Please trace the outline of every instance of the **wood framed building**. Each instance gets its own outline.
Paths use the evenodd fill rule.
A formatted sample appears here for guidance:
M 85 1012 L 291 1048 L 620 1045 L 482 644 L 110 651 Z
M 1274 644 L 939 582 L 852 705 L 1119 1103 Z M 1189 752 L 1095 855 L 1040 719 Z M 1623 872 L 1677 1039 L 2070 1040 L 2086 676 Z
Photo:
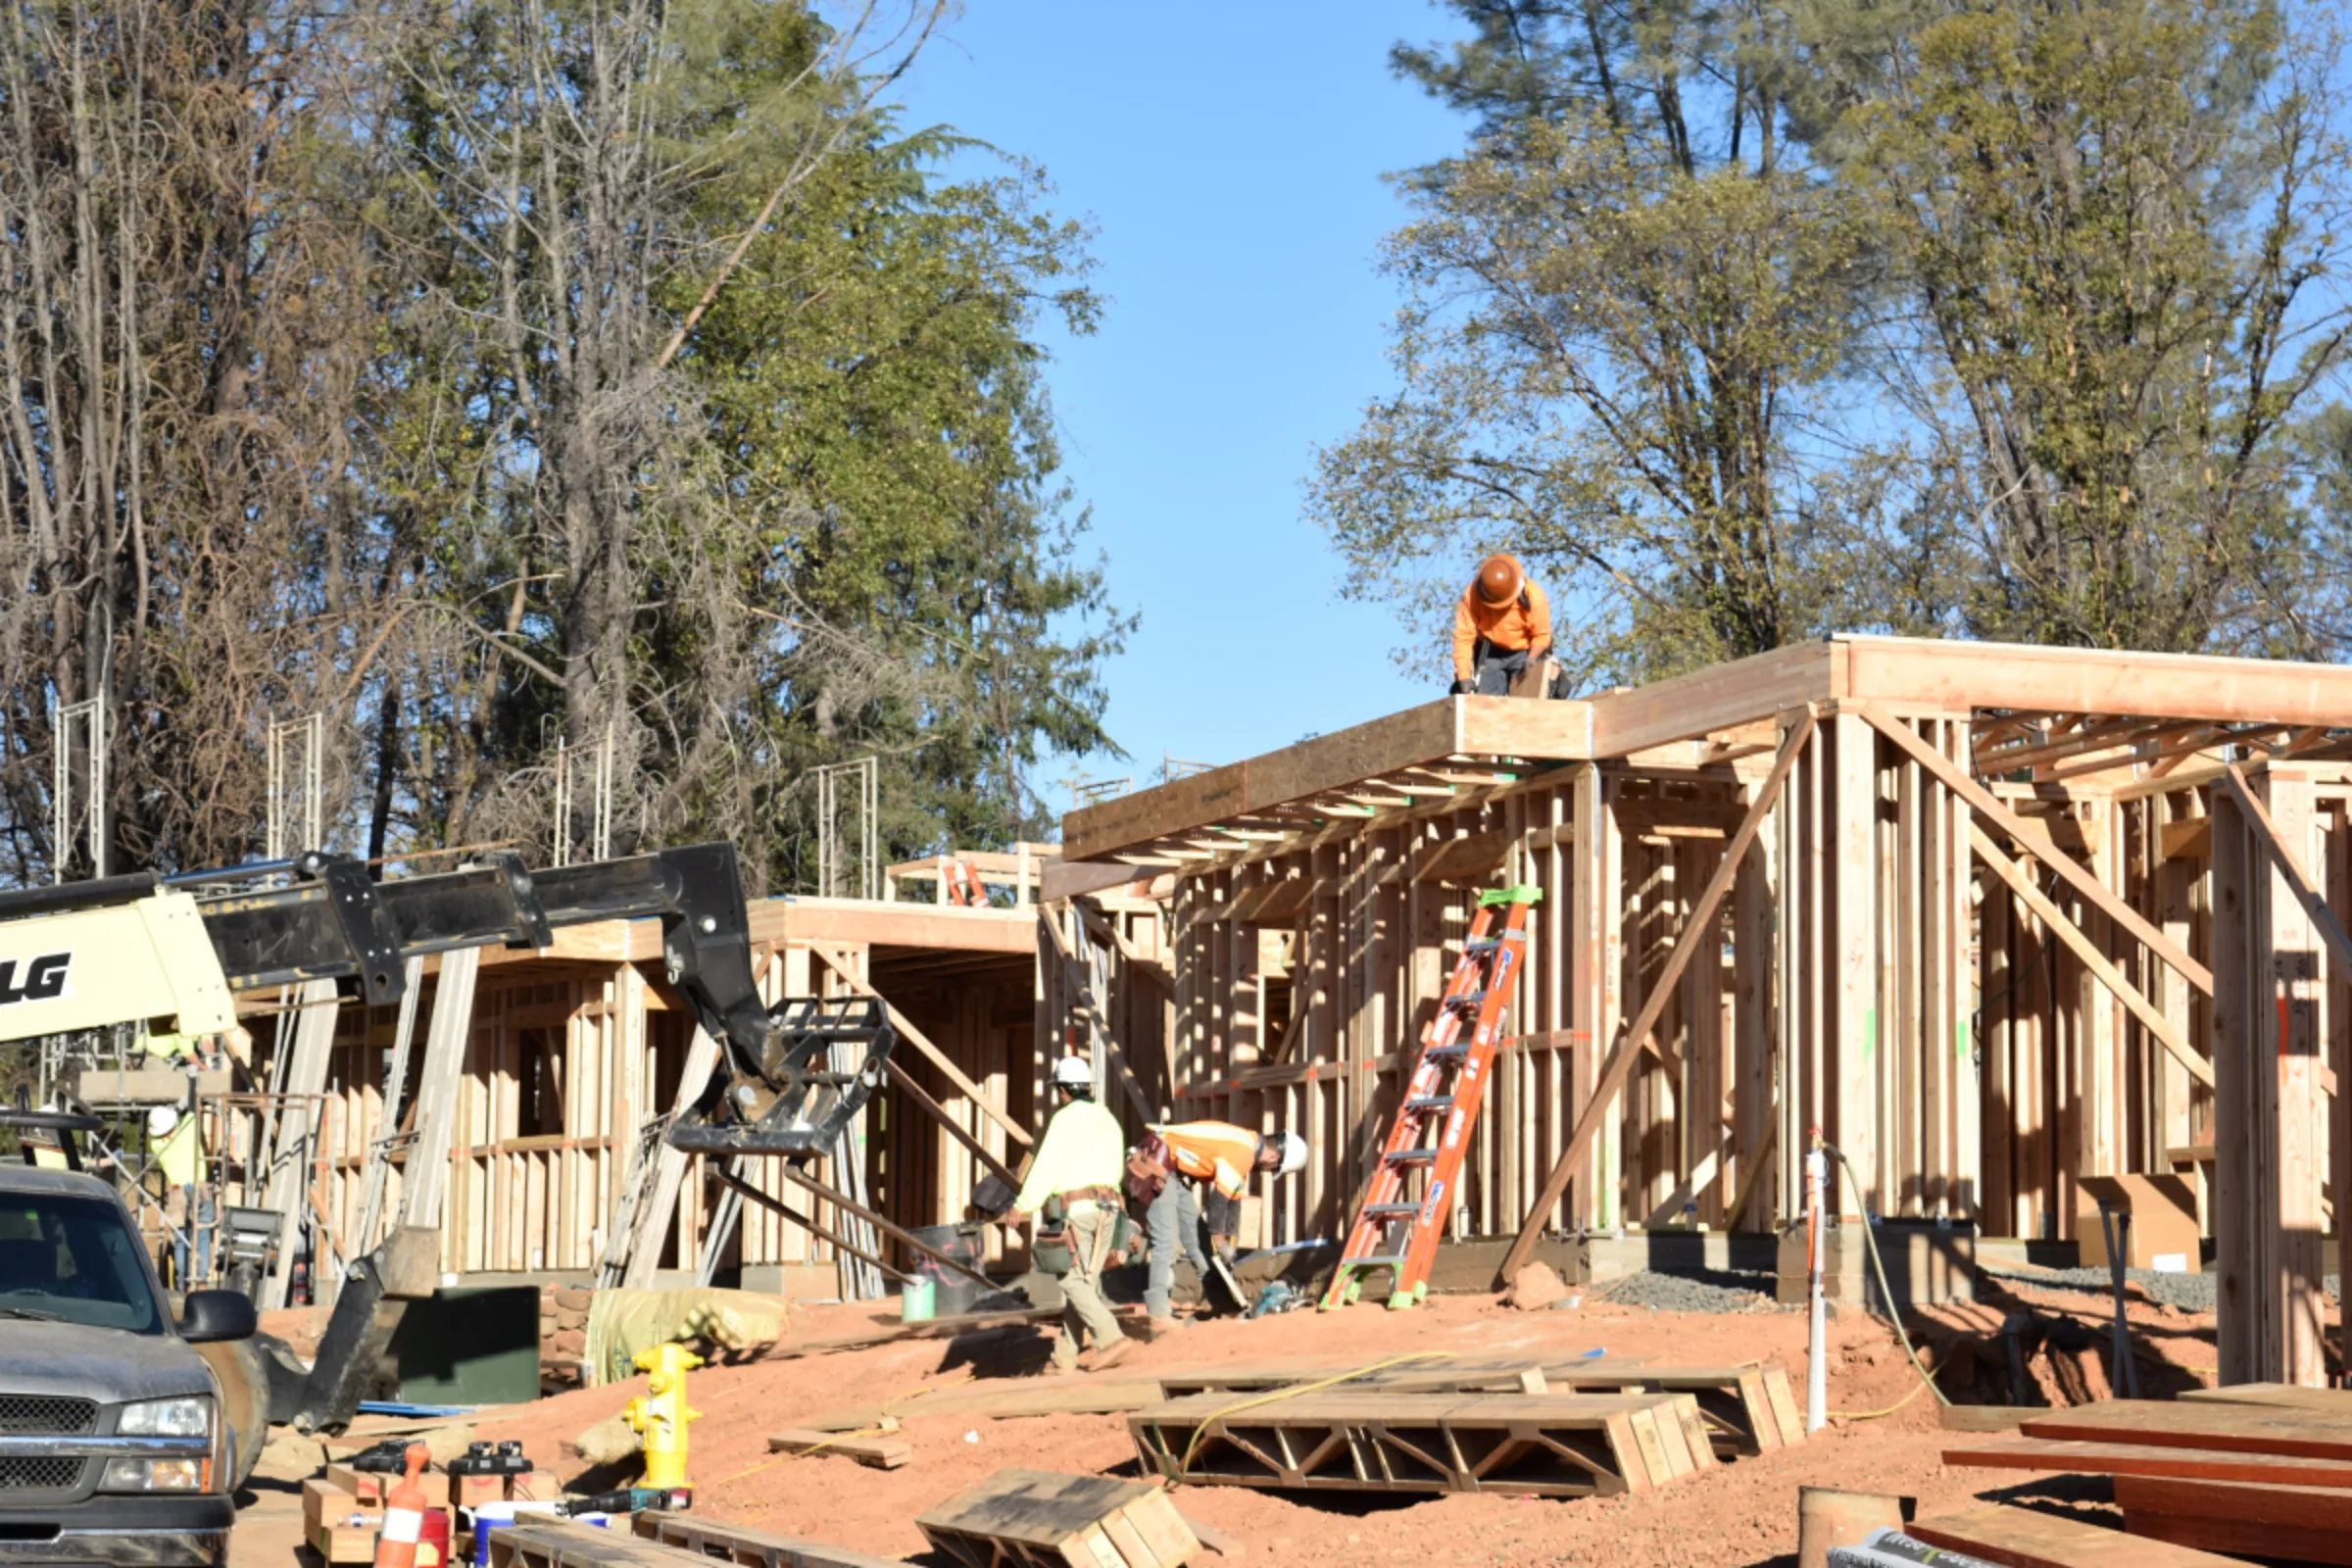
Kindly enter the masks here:
M 1334 1236 L 1362 1181 L 1478 891 L 1508 882 L 1541 888 L 1533 946 L 1460 1198 L 1457 1234 L 1514 1236 L 1517 1259 L 1543 1231 L 1678 1222 L 1766 1230 L 1800 1210 L 1800 1155 L 1816 1129 L 1850 1160 L 1863 1197 L 1841 1187 L 1840 1209 L 1970 1223 L 1989 1235 L 2073 1237 L 2084 1175 L 2208 1168 L 2226 1379 L 2320 1380 L 2325 1192 L 2344 1192 L 2352 1139 L 2331 1095 L 2352 1064 L 2352 668 L 1852 636 L 1786 650 L 1649 687 L 1562 702 L 1456 697 L 1074 812 L 1065 821 L 1061 888 L 1130 884 L 1144 870 L 1170 878 L 1165 1042 L 1117 1041 L 1143 1100 L 1309 1136 L 1317 1161 L 1274 1198 L 1277 1237 Z
M 1335 1237 L 1364 1178 L 1479 892 L 1508 882 L 1539 888 L 1530 953 L 1458 1201 L 1455 1235 L 1511 1239 L 1515 1261 L 1545 1232 L 1689 1224 L 1768 1233 L 1800 1212 L 1801 1156 L 1817 1131 L 1852 1163 L 1838 1209 L 1973 1226 L 1985 1236 L 2070 1239 L 2089 1209 L 2084 1176 L 2184 1171 L 2199 1181 L 2221 1295 L 2224 1377 L 2317 1382 L 2326 1370 L 2322 1278 L 2331 1197 L 2352 1186 L 2352 1135 L 2334 1086 L 2352 1067 L 2352 668 L 1852 636 L 1785 650 L 1652 686 L 1559 702 L 1454 697 L 1070 813 L 1058 858 L 1034 846 L 976 868 L 1015 894 L 990 908 L 954 907 L 939 861 L 890 868 L 885 892 L 929 879 L 934 902 L 772 899 L 754 906 L 753 944 L 774 995 L 871 987 L 897 1009 L 907 1074 L 874 1099 L 857 1175 L 818 1168 L 905 1228 L 958 1221 L 985 1170 L 1015 1173 L 1044 1117 L 1046 1071 L 1066 1051 L 1086 1053 L 1125 1122 L 1205 1115 L 1306 1133 L 1313 1162 L 1269 1193 L 1257 1241 Z M 644 1125 L 673 1104 L 695 1042 L 662 984 L 654 926 L 580 927 L 541 954 L 483 956 L 454 1122 L 442 1266 L 455 1275 L 569 1274 L 607 1266 Z M 394 1019 L 346 1009 L 324 1071 L 342 1155 L 310 1196 L 336 1246 L 355 1232 Z M 754 1207 L 718 1260 L 752 1285 L 832 1295 L 839 1212 L 767 1170 L 746 1177 L 802 1221 Z M 677 1198 L 629 1279 L 703 1259 L 715 1189 L 682 1156 L 666 1177 Z

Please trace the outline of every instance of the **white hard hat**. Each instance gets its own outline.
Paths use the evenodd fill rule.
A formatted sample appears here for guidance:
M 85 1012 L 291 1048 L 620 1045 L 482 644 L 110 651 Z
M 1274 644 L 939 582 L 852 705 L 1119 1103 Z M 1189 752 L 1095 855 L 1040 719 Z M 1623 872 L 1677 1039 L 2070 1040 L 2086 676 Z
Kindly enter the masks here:
M 1052 1084 L 1062 1088 L 1091 1090 L 1094 1085 L 1094 1073 L 1091 1064 L 1083 1057 L 1071 1055 L 1059 1058 L 1053 1071 Z
M 1279 1176 L 1291 1174 L 1302 1169 L 1307 1162 L 1308 1147 L 1303 1137 L 1295 1133 L 1283 1133 L 1278 1136 L 1280 1141 L 1281 1158 L 1275 1174 Z
M 147 1119 L 148 1130 L 151 1137 L 163 1137 L 168 1135 L 178 1125 L 179 1111 L 171 1105 L 157 1105 L 149 1111 Z

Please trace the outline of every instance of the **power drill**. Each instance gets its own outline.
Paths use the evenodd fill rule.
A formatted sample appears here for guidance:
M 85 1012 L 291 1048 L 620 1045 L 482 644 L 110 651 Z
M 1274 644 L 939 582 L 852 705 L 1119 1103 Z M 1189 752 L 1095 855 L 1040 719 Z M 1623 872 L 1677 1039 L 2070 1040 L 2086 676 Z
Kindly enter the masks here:
M 589 1513 L 631 1514 L 641 1511 L 683 1511 L 691 1508 L 692 1493 L 688 1488 L 634 1487 L 565 1500 L 556 1511 L 564 1518 Z

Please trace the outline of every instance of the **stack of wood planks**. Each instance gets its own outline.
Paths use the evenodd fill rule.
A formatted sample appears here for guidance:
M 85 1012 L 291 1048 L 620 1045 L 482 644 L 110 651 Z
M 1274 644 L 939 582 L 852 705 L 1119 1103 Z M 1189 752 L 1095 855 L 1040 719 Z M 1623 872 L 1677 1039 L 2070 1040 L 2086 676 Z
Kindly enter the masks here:
M 1460 1360 L 1347 1377 L 1346 1370 L 1289 1365 L 1238 1366 L 1160 1375 L 1165 1400 L 1129 1416 L 1129 1432 L 1147 1470 L 1180 1483 L 1317 1490 L 1494 1493 L 1566 1497 L 1644 1492 L 1713 1467 L 1721 1458 L 1761 1453 L 1804 1438 L 1785 1373 L 1752 1365 L 1722 1368 L 1648 1367 L 1637 1361 L 1593 1359 L 1556 1364 Z
M 2191 1394 L 2177 1401 L 2119 1401 L 2035 1413 L 2021 1424 L 2019 1437 L 1963 1442 L 1944 1450 L 1946 1464 L 2001 1469 L 2110 1475 L 2130 1534 L 2180 1545 L 2218 1550 L 2260 1550 L 2265 1557 L 2352 1566 L 2352 1393 L 2279 1385 L 2252 1384 Z

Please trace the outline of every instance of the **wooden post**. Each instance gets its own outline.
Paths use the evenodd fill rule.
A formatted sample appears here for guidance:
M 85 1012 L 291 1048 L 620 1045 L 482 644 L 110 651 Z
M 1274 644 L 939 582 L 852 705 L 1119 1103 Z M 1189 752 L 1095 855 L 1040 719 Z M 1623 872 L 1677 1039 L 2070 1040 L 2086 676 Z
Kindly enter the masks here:
M 1875 858 L 1877 833 L 1876 746 L 1873 729 L 1858 716 L 1840 713 L 1834 721 L 1832 807 L 1836 851 L 1835 1064 L 1832 1071 L 1837 1106 L 1834 1140 L 1866 1187 L 1862 1200 L 1875 1212 L 1886 1212 L 1889 1199 L 1879 1178 L 1879 1077 L 1881 1062 Z
M 2220 1277 L 2218 1346 L 2221 1383 L 2275 1382 L 2320 1387 L 2326 1379 L 2322 1344 L 2317 995 L 2318 956 L 2309 917 L 2254 839 L 2263 829 L 2232 792 L 2217 789 L 2213 798 L 2216 1097 L 2214 1222 Z M 2281 844 L 2298 851 L 2309 837 L 2313 802 L 2308 780 L 2272 777 L 2268 807 Z
M 1734 889 L 1735 994 L 1732 1095 L 1739 1188 L 1764 1196 L 1767 1201 L 1750 1200 L 1737 1217 L 1740 1230 L 1769 1232 L 1776 1217 L 1772 1186 L 1759 1184 L 1759 1164 L 1772 1157 L 1766 1151 L 1775 1140 L 1775 923 L 1773 862 L 1776 858 L 1778 834 L 1761 834 L 1741 859 Z

